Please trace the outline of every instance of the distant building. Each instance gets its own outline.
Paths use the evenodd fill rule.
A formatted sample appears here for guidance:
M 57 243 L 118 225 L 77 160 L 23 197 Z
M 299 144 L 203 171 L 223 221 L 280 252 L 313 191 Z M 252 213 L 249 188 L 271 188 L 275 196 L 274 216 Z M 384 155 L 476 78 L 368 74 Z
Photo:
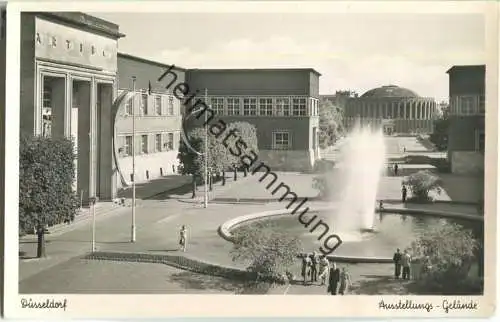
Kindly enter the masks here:
M 411 90 L 393 85 L 389 85 L 373 89 L 368 91 L 359 97 L 353 97 L 348 100 L 344 115 L 344 122 L 347 129 L 352 128 L 359 118 L 361 124 L 370 124 L 383 127 L 384 133 L 389 135 L 395 133 L 413 134 L 418 133 L 428 133 L 432 132 L 433 122 L 436 116 L 436 101 L 432 98 L 421 97 Z
M 319 86 L 320 73 L 312 69 L 193 69 L 186 71 L 186 80 L 193 92 L 200 91 L 200 99 L 204 100 L 203 93 L 206 88 L 208 92 L 208 99 L 215 114 L 227 123 L 238 121 L 244 121 L 256 126 L 258 139 L 259 153 L 259 159 L 275 170 L 303 170 L 310 169 L 319 157 L 318 132 Z
M 334 94 L 320 95 L 320 98 L 329 101 L 336 107 L 340 108 L 340 109 L 343 113 L 346 109 L 347 104 L 350 98 L 357 98 L 358 96 L 357 92 L 351 91 L 346 90 L 344 91 L 338 91 Z
M 449 84 L 450 122 L 448 135 L 448 157 L 451 163 L 452 172 L 460 174 L 484 173 L 485 129 L 485 65 L 473 65 L 469 66 L 453 66 L 447 72 L 449 76 Z

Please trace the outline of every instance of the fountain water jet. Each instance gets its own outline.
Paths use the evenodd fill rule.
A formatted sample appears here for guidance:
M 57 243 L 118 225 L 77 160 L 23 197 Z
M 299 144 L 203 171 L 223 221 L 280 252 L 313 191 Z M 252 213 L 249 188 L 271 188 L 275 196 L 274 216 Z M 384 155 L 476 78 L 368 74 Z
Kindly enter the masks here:
M 335 171 L 327 177 L 330 187 L 333 187 L 331 199 L 336 201 L 338 205 L 329 218 L 330 227 L 344 239 L 350 239 L 353 235 L 359 235 L 360 231 L 372 229 L 374 224 L 374 209 L 376 205 L 378 188 L 381 177 L 386 169 L 386 150 L 383 129 L 360 125 L 359 121 L 347 137 L 340 148 Z

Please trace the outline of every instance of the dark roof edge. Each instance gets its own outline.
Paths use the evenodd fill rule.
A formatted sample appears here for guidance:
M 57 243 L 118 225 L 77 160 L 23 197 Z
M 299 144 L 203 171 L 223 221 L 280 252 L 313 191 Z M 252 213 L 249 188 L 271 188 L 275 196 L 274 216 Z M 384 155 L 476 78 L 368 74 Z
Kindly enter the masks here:
M 450 68 L 445 72 L 448 73 L 449 73 L 455 70 L 460 69 L 481 69 L 485 70 L 486 66 L 485 64 L 481 65 L 455 65 Z
M 186 71 L 186 69 L 175 65 L 170 65 L 156 61 L 151 60 L 140 57 L 133 55 L 121 52 L 117 52 L 119 53 L 117 54 L 118 58 L 122 57 L 124 58 L 133 60 L 145 63 L 150 64 L 156 65 L 161 67 L 170 68 L 176 69 L 182 71 Z
M 125 34 L 119 32 L 119 27 L 118 25 L 97 17 L 93 16 L 80 12 L 33 12 L 35 15 L 48 18 L 66 23 L 72 25 L 78 26 L 85 27 L 93 31 L 95 31 L 117 39 L 122 38 L 126 36 Z
M 276 71 L 308 71 L 316 74 L 319 76 L 323 76 L 318 71 L 312 68 L 252 68 L 247 68 L 239 69 L 235 68 L 219 69 L 210 69 L 196 68 L 192 68 L 187 70 L 189 72 L 201 71 L 201 72 L 205 71 L 210 72 L 232 72 L 253 71 L 267 71 L 271 72 Z

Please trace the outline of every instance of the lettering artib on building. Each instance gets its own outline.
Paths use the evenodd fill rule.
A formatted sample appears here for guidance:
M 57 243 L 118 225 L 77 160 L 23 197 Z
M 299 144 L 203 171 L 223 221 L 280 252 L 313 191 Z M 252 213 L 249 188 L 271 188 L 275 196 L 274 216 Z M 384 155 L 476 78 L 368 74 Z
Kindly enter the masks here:
M 59 36 L 47 34 L 36 32 L 35 39 L 36 45 L 40 45 L 55 48 L 61 46 L 68 51 L 76 50 L 83 55 L 88 54 L 91 56 L 100 55 L 106 58 L 112 58 L 113 53 L 105 49 L 99 48 L 94 44 L 85 44 L 81 41 L 70 39 L 65 39 Z

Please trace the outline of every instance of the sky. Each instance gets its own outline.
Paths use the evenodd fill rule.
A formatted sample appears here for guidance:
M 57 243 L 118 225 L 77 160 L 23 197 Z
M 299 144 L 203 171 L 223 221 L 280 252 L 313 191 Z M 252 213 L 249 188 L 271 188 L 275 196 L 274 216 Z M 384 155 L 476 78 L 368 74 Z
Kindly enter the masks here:
M 333 94 L 337 90 L 352 90 L 361 94 L 372 88 L 392 84 L 411 89 L 421 96 L 432 97 L 439 101 L 448 99 L 448 76 L 445 72 L 453 65 L 484 64 L 486 59 L 484 16 L 477 14 L 400 14 L 380 13 L 376 14 L 348 13 L 169 13 L 89 13 L 117 24 L 126 37 L 119 40 L 119 51 L 168 64 L 190 68 L 314 68 L 322 74 L 320 81 L 320 94 Z

